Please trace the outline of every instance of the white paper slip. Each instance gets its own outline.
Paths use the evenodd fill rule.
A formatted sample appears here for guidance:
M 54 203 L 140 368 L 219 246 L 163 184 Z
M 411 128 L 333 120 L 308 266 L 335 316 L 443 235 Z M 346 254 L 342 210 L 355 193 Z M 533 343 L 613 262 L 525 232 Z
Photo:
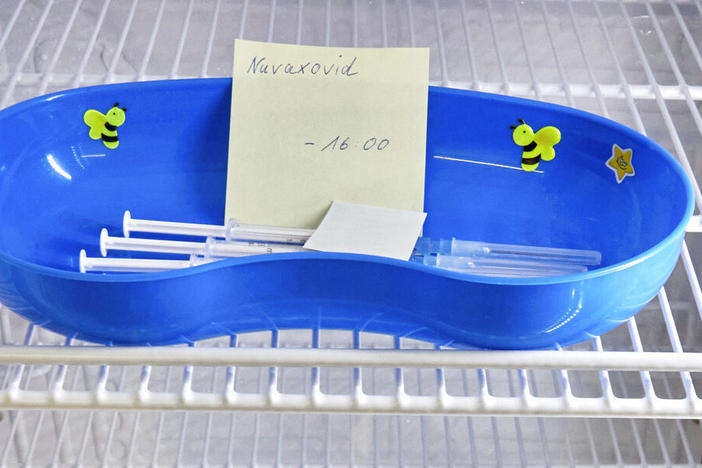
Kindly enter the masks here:
M 303 247 L 319 251 L 353 253 L 380 256 L 404 260 L 409 260 L 421 231 L 425 219 L 426 213 L 334 201 L 319 226 Z

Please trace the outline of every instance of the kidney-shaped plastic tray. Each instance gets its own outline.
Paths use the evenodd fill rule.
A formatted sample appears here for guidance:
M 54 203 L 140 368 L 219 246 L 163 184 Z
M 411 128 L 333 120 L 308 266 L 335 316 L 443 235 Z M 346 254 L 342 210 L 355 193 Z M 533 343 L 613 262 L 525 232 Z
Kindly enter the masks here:
M 67 91 L 23 102 L 0 112 L 0 301 L 18 313 L 57 332 L 97 342 L 121 344 L 167 344 L 250 330 L 317 327 L 391 333 L 460 347 L 537 348 L 569 344 L 609 330 L 639 311 L 657 292 L 674 268 L 693 203 L 690 183 L 678 163 L 657 144 L 630 129 L 594 115 L 555 105 L 474 92 L 434 88 L 429 89 L 424 236 L 595 250 L 602 252 L 602 264 L 587 272 L 555 278 L 494 278 L 470 275 L 407 262 L 370 256 L 313 252 L 263 255 L 232 259 L 178 271 L 132 274 L 83 274 L 78 271 L 78 252 L 85 247 L 89 255 L 99 255 L 97 238 L 102 226 L 118 234 L 125 208 L 138 218 L 217 224 L 223 224 L 228 143 L 231 79 L 205 79 L 108 85 Z M 511 128 L 521 117 L 534 129 L 556 125 L 563 135 L 553 160 L 541 161 L 536 171 L 521 171 L 522 148 L 513 143 Z M 88 108 L 107 111 L 116 100 L 127 109 L 126 121 L 118 130 L 120 145 L 114 151 L 90 137 L 82 116 Z M 615 145 L 631 152 L 628 175 L 608 165 Z

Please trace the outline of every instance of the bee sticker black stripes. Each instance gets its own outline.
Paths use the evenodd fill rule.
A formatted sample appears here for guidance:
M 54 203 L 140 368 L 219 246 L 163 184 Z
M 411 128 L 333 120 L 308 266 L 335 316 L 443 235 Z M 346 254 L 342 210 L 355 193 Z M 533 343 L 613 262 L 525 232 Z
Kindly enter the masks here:
M 107 148 L 114 149 L 119 145 L 119 141 L 117 131 L 117 127 L 121 126 L 125 121 L 125 116 L 126 108 L 120 108 L 117 102 L 105 114 L 93 109 L 87 110 L 84 114 L 84 123 L 90 127 L 89 134 L 90 138 L 97 140 L 101 139 L 103 143 Z
M 553 147 L 560 141 L 561 135 L 558 128 L 551 126 L 544 127 L 536 132 L 522 119 L 517 119 L 520 124 L 519 126 L 509 125 L 513 132 L 513 142 L 523 149 L 521 162 L 521 166 L 524 171 L 531 172 L 535 171 L 541 161 L 551 161 L 555 156 L 555 151 Z

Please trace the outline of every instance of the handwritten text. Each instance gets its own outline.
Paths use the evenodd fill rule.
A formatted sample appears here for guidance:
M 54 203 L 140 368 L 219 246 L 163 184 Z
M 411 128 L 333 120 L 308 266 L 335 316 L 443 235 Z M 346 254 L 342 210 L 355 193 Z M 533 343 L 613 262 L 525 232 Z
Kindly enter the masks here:
M 340 134 L 324 144 L 320 150 L 322 152 L 329 150 L 338 150 L 343 151 L 350 147 L 356 147 L 360 148 L 364 151 L 368 151 L 374 149 L 381 151 L 385 149 L 390 144 L 390 140 L 386 138 L 381 139 L 374 137 L 366 138 L 362 145 L 360 144 L 355 145 L 350 136 L 343 138 Z M 314 146 L 316 142 L 305 142 L 305 146 Z
M 264 56 L 254 56 L 246 72 L 247 74 L 296 75 L 337 76 L 341 76 L 352 77 L 359 74 L 357 71 L 353 71 L 353 67 L 356 63 L 357 57 L 354 56 L 350 61 L 346 60 L 342 60 L 342 54 L 338 54 L 339 61 L 335 63 L 324 63 L 309 61 L 302 63 L 272 63 Z

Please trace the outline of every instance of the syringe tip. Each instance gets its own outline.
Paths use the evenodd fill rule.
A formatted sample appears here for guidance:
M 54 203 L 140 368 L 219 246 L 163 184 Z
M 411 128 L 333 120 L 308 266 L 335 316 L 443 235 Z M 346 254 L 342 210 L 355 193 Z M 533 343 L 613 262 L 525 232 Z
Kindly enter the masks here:
M 130 234 L 131 215 L 129 210 L 124 211 L 123 222 L 123 234 L 125 238 L 128 238 Z

